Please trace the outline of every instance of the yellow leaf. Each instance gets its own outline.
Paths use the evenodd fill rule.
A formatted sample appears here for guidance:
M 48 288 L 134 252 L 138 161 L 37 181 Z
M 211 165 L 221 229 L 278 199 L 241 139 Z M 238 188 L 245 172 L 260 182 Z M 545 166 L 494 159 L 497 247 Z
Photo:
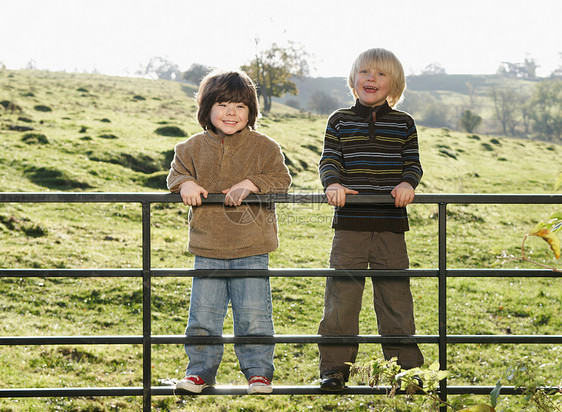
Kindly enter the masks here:
M 463 409 L 458 412 L 495 412 L 495 409 L 492 407 L 487 405 L 479 404 L 481 405 L 476 405 L 469 408 Z
M 541 238 L 548 243 L 556 258 L 556 259 L 560 259 L 560 240 L 556 234 L 545 228 L 536 229 L 531 232 L 530 235 L 536 236 Z
M 437 377 L 438 381 L 440 381 L 448 377 L 449 375 L 449 371 L 441 371 L 437 372 Z

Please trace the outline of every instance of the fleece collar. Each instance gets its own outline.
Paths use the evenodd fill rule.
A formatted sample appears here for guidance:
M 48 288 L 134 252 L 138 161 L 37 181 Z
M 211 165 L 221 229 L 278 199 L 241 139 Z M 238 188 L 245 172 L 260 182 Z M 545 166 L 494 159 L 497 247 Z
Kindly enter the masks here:
M 373 107 L 363 106 L 357 98 L 355 105 L 351 107 L 351 110 L 360 116 L 368 122 L 369 130 L 369 134 L 370 138 L 375 138 L 376 135 L 375 130 L 375 124 L 377 120 L 377 116 L 379 117 L 389 113 L 392 109 L 386 101 L 381 105 Z
M 251 131 L 249 127 L 245 127 L 245 128 L 238 132 L 232 135 L 220 135 L 216 133 L 210 129 L 205 130 L 205 134 L 207 137 L 213 144 L 234 149 L 242 145 L 249 135 L 250 135 Z
M 392 110 L 392 109 L 386 101 L 380 106 L 372 107 L 365 106 L 359 102 L 357 98 L 355 105 L 351 109 L 357 114 L 361 116 L 366 120 L 372 121 L 376 122 L 376 117 L 384 115 Z

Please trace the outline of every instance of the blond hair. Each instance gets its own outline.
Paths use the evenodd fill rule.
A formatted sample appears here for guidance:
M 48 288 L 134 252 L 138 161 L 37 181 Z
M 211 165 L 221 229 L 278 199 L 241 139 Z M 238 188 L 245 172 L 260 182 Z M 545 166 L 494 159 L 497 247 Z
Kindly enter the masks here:
M 373 48 L 363 52 L 357 57 L 352 66 L 348 79 L 348 87 L 357 100 L 358 97 L 355 88 L 356 77 L 361 69 L 370 68 L 375 68 L 386 74 L 390 80 L 390 92 L 387 98 L 388 103 L 392 108 L 399 102 L 406 87 L 405 75 L 402 65 L 396 56 L 391 52 L 382 48 Z

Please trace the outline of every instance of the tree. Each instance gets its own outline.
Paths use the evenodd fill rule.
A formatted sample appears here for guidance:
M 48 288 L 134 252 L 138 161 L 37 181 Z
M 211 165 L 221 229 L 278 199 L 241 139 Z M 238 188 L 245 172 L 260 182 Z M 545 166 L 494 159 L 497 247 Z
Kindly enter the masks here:
M 536 62 L 536 60 L 531 58 L 525 58 L 524 62 L 520 63 L 502 62 L 500 66 L 497 71 L 497 75 L 498 74 L 511 77 L 515 77 L 529 79 L 537 79 L 536 70 L 539 66 Z
M 490 96 L 493 100 L 496 117 L 502 126 L 503 134 L 507 135 L 508 128 L 513 136 L 515 133 L 515 128 L 518 122 L 516 119 L 516 114 L 520 107 L 519 103 L 521 99 L 517 93 L 512 89 L 499 89 L 495 87 L 490 90 Z
M 433 101 L 428 103 L 422 114 L 420 124 L 429 127 L 449 127 L 450 107 L 442 103 Z
M 421 117 L 423 113 L 429 105 L 434 104 L 434 100 L 430 93 L 423 91 L 413 91 L 409 89 L 406 89 L 404 95 L 404 99 L 402 99 L 398 105 L 399 110 L 405 111 L 410 114 L 415 118 Z
M 298 90 L 296 85 L 291 79 L 307 75 L 309 71 L 308 63 L 306 59 L 308 55 L 301 47 L 291 42 L 288 48 L 284 48 L 274 43 L 269 49 L 257 52 L 254 59 L 247 65 L 240 68 L 255 80 L 258 90 L 258 95 L 263 98 L 264 102 L 262 109 L 266 113 L 270 111 L 272 102 L 272 97 L 280 97 L 287 93 L 298 94 Z M 256 45 L 260 42 L 256 39 Z
M 460 120 L 460 124 L 468 133 L 472 133 L 482 122 L 482 117 L 473 113 L 469 110 L 465 110 L 461 116 Z
M 528 101 L 521 101 L 521 105 L 519 109 L 521 116 L 522 123 L 524 130 L 523 130 L 525 135 L 529 134 L 530 127 L 532 118 L 533 106 L 530 100 L 526 100 Z
M 446 72 L 445 68 L 440 65 L 440 63 L 435 62 L 428 65 L 422 70 L 421 74 L 424 75 L 433 75 L 446 74 Z
M 477 101 L 477 91 L 475 86 L 470 82 L 465 82 L 465 84 L 467 88 L 470 102 L 470 107 L 472 108 L 476 107 Z
M 556 79 L 541 82 L 536 85 L 535 93 L 531 100 L 533 108 L 532 117 L 534 130 L 545 139 L 554 141 L 562 139 L 562 80 Z
M 187 71 L 183 72 L 182 77 L 185 81 L 198 85 L 204 77 L 214 69 L 212 67 L 197 63 L 193 63 Z
M 314 92 L 310 98 L 309 107 L 314 111 L 320 114 L 328 114 L 332 112 L 341 106 L 339 100 L 335 97 L 322 90 Z
M 151 58 L 148 64 L 143 68 L 137 71 L 137 74 L 142 75 L 153 75 L 160 79 L 173 80 L 180 79 L 181 73 L 178 65 L 163 57 L 156 56 Z
M 36 61 L 34 59 L 30 59 L 27 63 L 26 66 L 26 70 L 37 70 L 37 68 Z
M 289 100 L 285 101 L 285 105 L 302 111 L 303 110 L 300 103 L 298 99 L 287 99 Z
M 556 78 L 562 78 L 562 65 L 559 66 L 559 67 L 554 70 L 551 74 L 551 77 Z M 559 52 L 559 56 L 562 61 L 562 52 Z

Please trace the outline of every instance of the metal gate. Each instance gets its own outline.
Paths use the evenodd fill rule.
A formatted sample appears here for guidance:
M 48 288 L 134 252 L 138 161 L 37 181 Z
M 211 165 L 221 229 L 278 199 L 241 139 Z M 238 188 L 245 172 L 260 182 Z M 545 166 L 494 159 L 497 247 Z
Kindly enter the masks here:
M 131 277 L 142 279 L 143 305 L 143 336 L 1 336 L 0 345 L 41 345 L 118 344 L 143 345 L 143 387 L 63 388 L 36 388 L 0 389 L 0 397 L 66 397 L 89 396 L 143 396 L 143 411 L 151 411 L 151 396 L 174 394 L 173 386 L 151 386 L 151 346 L 157 344 L 215 343 L 233 344 L 237 343 L 304 344 L 331 343 L 425 343 L 438 345 L 440 369 L 447 369 L 447 345 L 484 343 L 491 344 L 562 344 L 562 335 L 447 335 L 447 278 L 452 277 L 561 277 L 561 273 L 545 269 L 447 269 L 447 204 L 562 204 L 562 195 L 499 194 L 417 194 L 413 203 L 438 204 L 438 269 L 417 269 L 376 271 L 317 269 L 280 269 L 239 271 L 223 271 L 220 276 L 320 277 L 335 276 L 387 276 L 434 277 L 438 279 L 438 335 L 392 336 L 364 335 L 345 337 L 310 335 L 277 335 L 273 337 L 241 337 L 237 336 L 199 337 L 152 335 L 151 326 L 151 280 L 156 277 L 180 277 L 207 276 L 216 271 L 185 269 L 154 269 L 151 265 L 151 203 L 180 203 L 181 199 L 178 194 L 146 193 L 0 193 L 0 203 L 139 203 L 142 208 L 142 268 L 134 269 L 0 269 L 0 278 L 15 277 Z M 326 203 L 324 194 L 271 194 L 267 195 L 250 195 L 244 202 L 251 203 Z M 491 386 L 448 386 L 445 379 L 440 383 L 439 396 L 445 402 L 448 394 L 488 394 L 495 388 Z M 326 394 L 316 386 L 274 386 L 273 395 L 319 395 Z M 347 204 L 381 204 L 394 202 L 389 196 L 356 195 L 348 197 Z M 366 386 L 350 386 L 340 394 L 386 394 L 388 388 L 373 388 Z M 246 388 L 229 387 L 229 388 L 209 388 L 203 394 L 222 395 L 246 395 Z M 203 203 L 223 203 L 224 195 L 211 193 Z M 522 392 L 513 387 L 502 387 L 501 394 L 518 394 Z

